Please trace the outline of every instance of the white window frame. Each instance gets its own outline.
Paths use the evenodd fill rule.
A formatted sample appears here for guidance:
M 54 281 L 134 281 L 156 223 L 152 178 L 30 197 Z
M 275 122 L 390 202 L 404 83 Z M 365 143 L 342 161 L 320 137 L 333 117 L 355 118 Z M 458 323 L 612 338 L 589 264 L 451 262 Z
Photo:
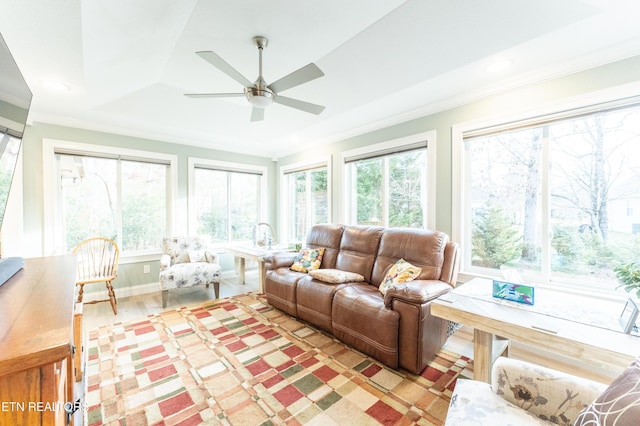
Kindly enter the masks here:
M 516 114 L 471 121 L 453 125 L 451 129 L 452 175 L 452 239 L 459 242 L 462 247 L 471 247 L 471 232 L 464 226 L 471 221 L 465 208 L 468 203 L 468 194 L 464 146 L 464 134 L 487 128 L 503 126 L 510 126 L 514 123 L 533 123 L 557 117 L 569 116 L 579 110 L 595 112 L 601 104 L 609 104 L 618 102 L 622 105 L 637 102 L 640 95 L 640 81 L 603 90 L 569 98 L 559 101 L 544 103 L 525 112 Z M 495 278 L 491 275 L 485 275 L 470 268 L 470 261 L 467 251 L 461 250 L 459 281 L 466 282 L 476 277 Z M 552 285 L 554 289 L 565 287 L 571 291 L 577 290 L 584 294 L 594 294 L 612 296 L 609 292 L 605 293 L 591 287 L 587 290 L 575 288 L 569 284 L 555 281 Z M 543 161 L 548 164 L 548 151 L 543 150 Z M 548 223 L 544 223 L 542 232 L 548 233 Z M 542 185 L 547 187 L 550 183 L 546 180 L 542 180 Z M 549 283 L 535 283 L 543 287 Z M 548 211 L 548 205 L 541 206 Z M 544 204 L 549 202 L 543 197 Z
M 43 189 L 44 215 L 43 250 L 45 254 L 62 253 L 63 249 L 61 231 L 59 226 L 61 219 L 60 214 L 58 179 L 56 175 L 56 164 L 55 160 L 56 150 L 63 151 L 74 151 L 94 155 L 123 156 L 142 159 L 156 160 L 169 163 L 167 171 L 167 196 L 168 200 L 167 213 L 167 231 L 170 235 L 176 227 L 176 219 L 175 212 L 180 210 L 177 204 L 178 183 L 177 178 L 177 156 L 169 154 L 99 145 L 51 139 L 43 139 Z M 157 260 L 160 250 L 141 252 L 121 252 L 121 264 L 130 261 L 136 261 Z
M 342 185 L 340 198 L 343 202 L 343 208 L 340 213 L 341 214 L 340 221 L 343 223 L 355 223 L 355 212 L 352 211 L 351 195 L 354 189 L 348 165 L 346 160 L 351 157 L 363 155 L 372 154 L 389 150 L 396 148 L 400 150 L 404 147 L 427 140 L 426 159 L 427 169 L 425 186 L 426 193 L 422 201 L 425 214 L 423 221 L 423 227 L 426 229 L 436 230 L 436 178 L 437 174 L 436 165 L 436 130 L 431 131 L 425 132 L 383 142 L 347 151 L 341 152 L 342 176 Z
M 303 161 L 287 165 L 280 166 L 279 171 L 280 181 L 279 185 L 281 193 L 279 206 L 280 216 L 278 225 L 281 234 L 280 240 L 285 241 L 289 241 L 293 238 L 289 233 L 289 228 L 287 225 L 293 220 L 290 215 L 291 209 L 290 203 L 291 201 L 287 195 L 287 175 L 295 172 L 322 168 L 326 167 L 327 171 L 327 194 L 328 222 L 332 223 L 332 157 L 328 154 L 312 160 Z M 309 210 L 307 214 L 310 220 L 311 213 Z
M 211 169 L 219 169 L 222 171 L 228 171 L 243 172 L 261 175 L 259 193 L 259 200 L 258 213 L 259 217 L 258 222 L 268 222 L 267 216 L 268 208 L 268 169 L 264 166 L 222 161 L 195 157 L 188 157 L 188 225 L 189 233 L 195 235 L 197 232 L 197 223 L 195 199 L 195 170 L 199 165 Z M 228 245 L 230 242 L 213 244 L 211 246 L 219 246 Z

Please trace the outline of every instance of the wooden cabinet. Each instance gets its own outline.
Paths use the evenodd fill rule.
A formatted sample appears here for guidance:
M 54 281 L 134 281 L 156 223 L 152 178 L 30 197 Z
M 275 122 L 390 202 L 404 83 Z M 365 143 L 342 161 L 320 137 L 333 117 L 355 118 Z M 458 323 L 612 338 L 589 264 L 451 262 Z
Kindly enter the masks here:
M 26 259 L 24 268 L 0 288 L 0 425 L 64 425 L 68 423 L 67 409 L 73 406 L 75 400 L 73 395 L 75 378 L 74 355 L 74 302 L 76 267 L 76 256 L 69 255 Z
M 84 364 L 84 344 L 83 339 L 82 316 L 82 312 L 83 306 L 81 302 L 75 304 L 74 317 L 74 342 L 75 346 L 74 361 L 74 369 L 75 381 L 77 382 L 82 381 Z

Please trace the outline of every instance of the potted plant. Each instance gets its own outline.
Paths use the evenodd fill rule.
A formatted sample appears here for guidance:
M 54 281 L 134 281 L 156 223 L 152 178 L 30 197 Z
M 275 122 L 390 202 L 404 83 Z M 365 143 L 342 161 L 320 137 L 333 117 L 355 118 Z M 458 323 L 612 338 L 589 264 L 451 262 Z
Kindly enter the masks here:
M 617 288 L 623 287 L 626 292 L 629 293 L 633 291 L 638 298 L 640 298 L 640 263 L 632 262 L 627 262 L 614 268 L 614 272 L 620 283 Z

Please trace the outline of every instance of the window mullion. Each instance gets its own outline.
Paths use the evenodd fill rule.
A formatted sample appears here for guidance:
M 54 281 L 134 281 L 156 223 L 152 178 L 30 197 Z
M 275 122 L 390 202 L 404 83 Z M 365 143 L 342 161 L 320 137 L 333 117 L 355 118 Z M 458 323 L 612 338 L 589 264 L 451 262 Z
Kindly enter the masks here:
M 305 228 L 308 229 L 313 225 L 313 209 L 311 189 L 311 171 L 307 170 L 305 174 L 305 202 L 306 206 L 305 211 Z
M 264 203 L 264 198 L 263 191 L 259 190 L 260 187 L 261 189 L 262 180 L 266 178 L 262 175 L 258 175 L 257 189 L 258 187 L 257 194 L 257 198 L 256 202 L 257 204 L 257 208 L 256 212 L 258 221 L 265 220 L 266 222 L 267 218 L 266 217 L 262 218 L 262 216 L 261 212 L 263 211 L 262 207 L 262 203 Z
M 551 245 L 552 231 L 550 226 L 551 220 L 550 179 L 550 164 L 551 166 L 550 151 L 549 124 L 542 126 L 543 137 L 542 135 L 541 170 L 542 174 L 541 179 L 541 191 L 542 195 L 541 200 L 541 255 L 541 278 L 544 283 L 549 283 L 551 274 Z
M 53 223 L 58 225 L 54 227 L 54 241 L 56 242 L 55 246 L 56 252 L 61 252 L 66 251 L 67 247 L 66 246 L 67 225 L 63 218 L 66 217 L 65 211 L 66 205 L 63 201 L 65 196 L 65 189 L 62 184 L 61 160 L 59 155 L 54 155 L 54 162 L 56 169 L 56 195 L 54 198 L 54 207 L 53 211 L 54 217 Z
M 346 167 L 347 171 L 347 181 L 349 184 L 349 189 L 348 191 L 349 195 L 348 203 L 345 203 L 348 209 L 346 217 L 348 218 L 348 223 L 357 224 L 357 180 L 358 176 L 357 171 L 354 165 L 349 165 Z
M 423 166 L 420 171 L 420 180 L 422 183 L 420 190 L 421 190 L 421 203 L 423 211 L 423 216 L 422 227 L 425 229 L 429 229 L 427 224 L 429 219 L 428 208 L 428 179 L 429 169 L 426 152 L 424 156 Z
M 390 156 L 385 156 L 383 159 L 382 192 L 381 196 L 382 200 L 381 213 L 382 218 L 381 218 L 383 226 L 389 226 L 389 205 L 388 205 L 390 197 L 389 193 L 390 189 L 390 177 L 389 164 Z
M 463 223 L 462 228 L 462 239 L 461 244 L 463 248 L 463 265 L 462 269 L 466 271 L 472 268 L 472 245 L 473 213 L 471 199 L 471 175 L 472 177 L 471 168 L 472 164 L 470 150 L 470 144 L 463 140 L 462 143 L 462 153 L 463 157 L 462 162 L 464 164 L 463 173 L 461 180 L 462 186 L 461 190 L 462 198 L 462 205 L 466 207 L 461 210 L 461 219 Z
M 232 202 L 231 195 L 231 189 L 232 191 L 231 182 L 231 172 L 226 173 L 227 192 L 226 196 L 227 200 L 227 234 L 228 242 L 233 241 L 232 228 L 232 219 L 231 214 L 232 210 L 231 203 Z
M 116 206 L 116 230 L 117 240 L 119 247 L 123 247 L 123 240 L 122 217 L 123 198 L 122 185 L 122 164 L 121 160 L 116 160 L 116 191 L 117 195 Z
M 287 224 L 285 228 L 283 225 L 282 229 L 286 230 L 284 237 L 293 240 L 295 235 L 295 199 L 294 201 L 295 192 L 293 188 L 295 180 L 295 174 L 283 174 L 282 177 L 284 181 L 284 188 L 283 192 L 284 196 L 282 198 L 284 207 L 284 224 Z

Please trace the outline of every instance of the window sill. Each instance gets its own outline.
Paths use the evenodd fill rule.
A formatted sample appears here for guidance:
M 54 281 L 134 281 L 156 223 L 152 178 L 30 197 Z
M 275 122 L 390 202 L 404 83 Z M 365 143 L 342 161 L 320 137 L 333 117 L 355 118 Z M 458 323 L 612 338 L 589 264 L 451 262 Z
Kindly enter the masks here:
M 120 264 L 130 264 L 144 262 L 148 262 L 159 261 L 163 252 L 159 251 L 157 252 L 134 253 L 126 254 L 121 254 L 119 261 Z

